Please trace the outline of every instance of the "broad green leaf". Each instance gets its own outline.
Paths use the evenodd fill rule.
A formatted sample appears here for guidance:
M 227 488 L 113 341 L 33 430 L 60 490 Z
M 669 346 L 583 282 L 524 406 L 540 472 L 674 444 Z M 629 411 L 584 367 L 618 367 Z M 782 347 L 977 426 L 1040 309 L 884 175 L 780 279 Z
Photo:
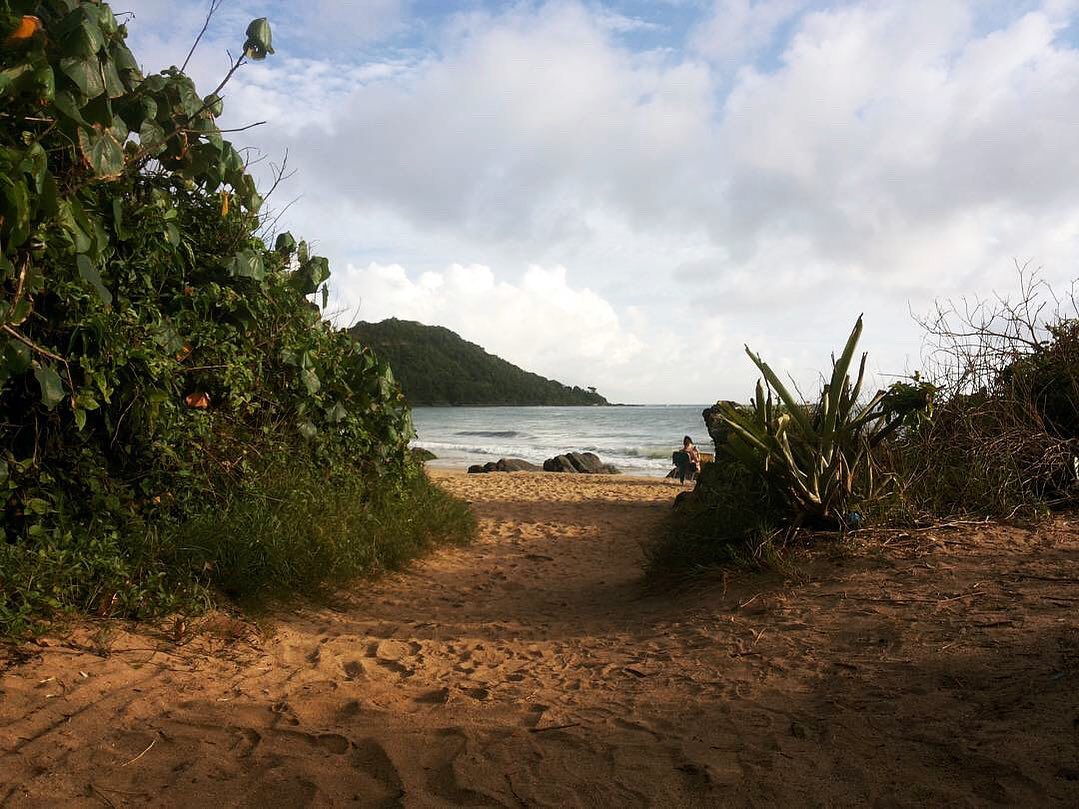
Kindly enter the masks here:
M 113 299 L 111 293 L 103 284 L 99 271 L 85 254 L 79 254 L 76 258 L 79 274 L 81 278 L 92 286 L 100 299 L 106 306 L 111 305 Z
M 348 414 L 348 409 L 341 403 L 337 401 L 327 414 L 327 419 L 334 423 L 338 423 L 346 418 Z
M 255 280 L 263 280 L 265 276 L 265 268 L 261 257 L 258 253 L 251 250 L 244 250 L 234 256 L 228 263 L 226 267 L 230 274 L 234 276 L 251 278 Z
M 85 19 L 81 24 L 69 37 L 66 52 L 83 58 L 96 57 L 98 53 L 106 44 L 105 37 L 98 24 Z
M 34 369 L 34 374 L 40 388 L 41 400 L 50 411 L 64 399 L 64 391 L 61 379 L 55 370 L 49 366 L 43 365 L 37 365 Z
M 71 244 L 76 252 L 81 253 L 89 252 L 93 246 L 93 241 L 87 234 L 79 220 L 85 220 L 85 214 L 75 198 L 68 198 L 60 200 L 58 205 L 59 209 L 57 215 L 61 226 L 71 240 Z
M 318 431 L 314 424 L 309 421 L 305 421 L 300 424 L 298 429 L 300 433 L 304 438 L 309 440 L 315 437 Z
M 13 340 L 7 340 L 4 344 L 0 344 L 0 387 L 8 380 L 24 373 L 31 367 L 31 357 L 29 348 L 20 342 Z M 6 320 L 0 311 L 0 322 Z M 0 461 L 0 468 L 6 468 L 2 461 Z
M 109 98 L 117 98 L 126 94 L 127 90 L 118 72 L 115 63 L 110 59 L 106 59 L 102 65 L 102 69 L 106 92 Z
M 28 62 L 8 69 L 0 70 L 0 97 L 8 94 L 17 90 L 21 79 L 26 76 L 31 74 L 33 68 Z
M 107 94 L 103 93 L 85 104 L 81 110 L 83 118 L 91 125 L 97 125 L 102 129 L 107 129 L 112 125 L 113 119 L 113 110 L 111 101 Z
M 4 247 L 21 245 L 28 238 L 30 230 L 30 201 L 25 184 L 17 179 L 0 175 L 0 214 L 3 218 L 0 224 L 0 234 L 3 238 Z
M 38 99 L 47 101 L 53 99 L 55 95 L 55 73 L 49 65 L 41 65 L 34 71 L 34 82 L 37 89 L 37 95 Z
M 275 251 L 281 254 L 290 255 L 296 250 L 296 240 L 289 231 L 278 234 L 275 243 Z
M 180 110 L 186 116 L 190 117 L 196 115 L 203 107 L 203 102 L 197 93 L 194 84 L 190 80 L 185 78 L 176 83 L 174 88 L 177 94 Z
M 272 32 L 266 17 L 253 20 L 249 25 L 246 32 L 247 39 L 244 45 L 244 53 L 250 58 L 256 60 L 262 60 L 269 54 L 273 54 L 274 50 L 272 46 Z
M 46 174 L 48 171 L 48 157 L 45 151 L 39 143 L 36 142 L 31 145 L 26 154 L 27 160 L 27 173 L 31 174 L 35 184 L 35 189 L 38 194 L 42 192 Z
M 155 156 L 161 153 L 165 147 L 165 141 L 166 135 L 162 127 L 152 119 L 148 118 L 143 121 L 139 130 L 139 139 L 140 143 L 150 154 Z
M 309 395 L 313 395 L 319 391 L 321 387 L 321 383 L 315 371 L 308 369 L 301 370 L 301 379 Z
M 325 257 L 315 256 L 302 264 L 292 276 L 291 285 L 303 294 L 307 295 L 315 293 L 323 282 L 329 278 L 330 274 L 328 261 Z
M 105 3 L 96 6 L 97 23 L 106 34 L 112 35 L 117 33 L 119 28 L 114 15 L 110 8 Z M 94 10 L 93 5 L 88 10 Z
M 74 97 L 68 91 L 62 91 L 55 94 L 53 102 L 58 111 L 68 118 L 84 126 L 89 125 L 81 113 L 79 106 Z
M 84 58 L 63 58 L 60 63 L 61 71 L 72 80 L 86 98 L 95 98 L 105 92 L 105 80 L 102 74 L 101 64 L 96 56 Z
M 121 174 L 124 168 L 124 155 L 121 145 L 111 131 L 95 129 L 81 129 L 77 132 L 81 152 L 96 176 L 103 179 L 109 179 L 117 177 Z
M 128 47 L 122 42 L 114 42 L 110 49 L 112 58 L 119 70 L 139 72 L 140 68 L 134 56 Z
M 310 284 L 316 288 L 330 277 L 330 271 L 327 257 L 315 256 L 308 261 L 306 266 L 308 270 Z
M 220 117 L 223 112 L 223 101 L 218 95 L 212 94 L 204 98 L 204 104 L 208 112 L 215 117 Z
M 140 85 L 140 90 L 152 93 L 160 93 L 167 85 L 169 80 L 166 76 L 159 74 L 154 74 L 145 78 Z
M 244 169 L 244 163 L 242 158 L 230 142 L 225 141 L 222 147 L 221 159 L 223 164 L 226 178 L 230 184 L 239 190 L 239 184 L 243 175 Z
M 8 325 L 17 326 L 22 324 L 28 318 L 32 311 L 32 305 L 28 299 L 24 298 L 16 304 L 8 309 L 3 315 L 3 319 Z M 16 345 L 23 345 L 19 343 Z

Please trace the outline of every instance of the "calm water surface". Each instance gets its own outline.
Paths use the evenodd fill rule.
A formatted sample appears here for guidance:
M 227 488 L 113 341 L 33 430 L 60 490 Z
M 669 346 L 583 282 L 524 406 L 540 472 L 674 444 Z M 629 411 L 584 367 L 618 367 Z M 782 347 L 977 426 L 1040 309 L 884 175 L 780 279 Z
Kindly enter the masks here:
M 412 444 L 433 451 L 439 458 L 433 465 L 461 468 L 506 457 L 522 458 L 535 463 L 568 451 L 594 452 L 605 462 L 612 463 L 627 473 L 663 476 L 671 469 L 670 456 L 673 451 L 680 448 L 683 435 L 690 435 L 702 450 L 711 451 L 711 444 L 701 414 L 706 405 L 672 405 L 631 407 L 496 407 L 414 408 L 413 419 L 418 435 Z

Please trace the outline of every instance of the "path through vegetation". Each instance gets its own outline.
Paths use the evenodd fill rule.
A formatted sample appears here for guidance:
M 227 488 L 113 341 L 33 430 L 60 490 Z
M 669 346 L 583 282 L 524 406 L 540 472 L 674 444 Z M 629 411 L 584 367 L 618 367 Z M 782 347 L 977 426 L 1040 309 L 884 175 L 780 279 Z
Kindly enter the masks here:
M 742 574 L 677 592 L 646 596 L 640 585 L 640 548 L 677 490 L 666 482 L 624 478 L 513 474 L 440 477 L 443 485 L 474 503 L 482 535 L 472 547 L 440 551 L 408 572 L 357 587 L 330 606 L 283 613 L 261 632 L 238 620 L 215 615 L 196 632 L 170 624 L 155 632 L 81 623 L 71 635 L 27 647 L 5 661 L 0 681 L 0 806 L 194 806 L 318 806 L 442 807 L 493 806 L 1043 805 L 1079 805 L 1079 528 L 1064 519 L 1039 532 L 969 527 L 922 532 L 816 557 L 796 580 Z

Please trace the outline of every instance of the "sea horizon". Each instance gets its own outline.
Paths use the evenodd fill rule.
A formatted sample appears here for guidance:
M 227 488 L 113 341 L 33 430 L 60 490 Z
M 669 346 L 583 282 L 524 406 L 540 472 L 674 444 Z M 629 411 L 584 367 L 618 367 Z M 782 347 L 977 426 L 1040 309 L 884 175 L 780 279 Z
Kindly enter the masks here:
M 413 421 L 418 434 L 411 444 L 435 453 L 432 466 L 462 469 L 502 458 L 519 458 L 539 465 L 549 457 L 568 452 L 591 452 L 629 474 L 665 476 L 672 467 L 670 455 L 681 446 L 683 436 L 688 435 L 705 451 L 711 451 L 711 441 L 704 424 L 702 412 L 709 404 L 643 404 L 622 407 L 597 405 L 558 406 L 446 406 L 413 408 Z

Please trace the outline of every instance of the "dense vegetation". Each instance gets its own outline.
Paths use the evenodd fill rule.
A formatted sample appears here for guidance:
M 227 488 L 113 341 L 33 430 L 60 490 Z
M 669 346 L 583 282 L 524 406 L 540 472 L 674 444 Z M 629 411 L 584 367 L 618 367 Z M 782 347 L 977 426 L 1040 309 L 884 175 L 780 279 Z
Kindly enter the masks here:
M 769 555 L 801 527 L 837 532 L 876 525 L 912 525 L 963 516 L 1035 519 L 1051 508 L 1079 504 L 1079 310 L 1047 312 L 1039 296 L 1053 297 L 1050 290 L 1022 274 L 1023 292 L 1019 304 L 998 297 L 999 307 L 942 305 L 928 328 L 935 350 L 931 384 L 918 376 L 861 400 L 865 355 L 853 386 L 848 373 L 862 325 L 858 322 L 819 397 L 812 405 L 794 397 L 762 358 L 746 350 L 764 377 L 750 406 L 722 401 L 705 413 L 717 448 L 717 463 L 706 468 L 693 494 L 673 512 L 648 556 L 653 573 L 669 573 Z
M 59 609 L 78 608 L 104 615 L 150 615 L 210 597 L 215 592 L 254 595 L 312 587 L 396 564 L 438 537 L 463 538 L 472 529 L 467 509 L 431 488 L 406 453 L 412 430 L 408 409 L 385 361 L 324 320 L 309 296 L 325 294 L 329 265 L 285 232 L 269 247 L 262 238 L 261 198 L 241 156 L 217 127 L 226 80 L 247 61 L 273 54 L 269 25 L 256 19 L 225 81 L 205 97 L 178 68 L 143 77 L 125 42 L 126 32 L 105 2 L 0 0 L 0 318 L 0 632 L 17 632 Z
M 607 405 L 607 401 L 592 389 L 572 388 L 523 370 L 487 352 L 445 328 L 390 318 L 378 323 L 360 322 L 352 328 L 353 335 L 374 349 L 389 361 L 410 405 L 501 405 L 514 406 L 537 405 Z

